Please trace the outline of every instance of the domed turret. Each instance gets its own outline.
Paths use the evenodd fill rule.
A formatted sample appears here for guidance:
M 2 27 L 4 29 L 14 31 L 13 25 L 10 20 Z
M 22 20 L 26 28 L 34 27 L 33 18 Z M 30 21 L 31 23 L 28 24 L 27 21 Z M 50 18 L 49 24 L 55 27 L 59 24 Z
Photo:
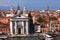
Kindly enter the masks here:
M 13 7 L 11 7 L 10 9 L 12 12 L 13 8 Z
M 11 14 L 14 14 L 14 11 L 13 6 L 11 6 L 10 11 Z
M 24 7 L 23 11 L 26 11 L 27 9 L 25 6 Z
M 6 17 L 13 17 L 14 15 L 14 11 L 12 5 L 9 11 L 10 14 L 6 14 Z
M 24 6 L 23 10 L 23 14 L 27 14 L 27 12 L 28 12 L 26 7 Z
M 26 7 L 24 6 L 23 10 L 23 14 L 24 16 L 28 16 L 28 12 Z

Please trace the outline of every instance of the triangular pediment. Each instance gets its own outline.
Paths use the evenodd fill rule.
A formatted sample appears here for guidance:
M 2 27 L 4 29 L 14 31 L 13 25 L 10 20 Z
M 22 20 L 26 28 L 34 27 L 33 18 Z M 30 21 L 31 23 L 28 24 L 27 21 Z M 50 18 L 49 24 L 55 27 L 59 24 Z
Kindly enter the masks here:
M 27 18 L 27 16 L 23 15 L 16 15 L 12 18 Z

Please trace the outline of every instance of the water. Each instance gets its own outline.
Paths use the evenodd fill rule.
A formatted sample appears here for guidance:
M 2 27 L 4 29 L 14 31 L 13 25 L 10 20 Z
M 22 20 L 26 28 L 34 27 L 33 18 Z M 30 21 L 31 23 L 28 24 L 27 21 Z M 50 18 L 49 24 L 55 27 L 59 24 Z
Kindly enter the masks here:
M 54 37 L 53 36 L 54 40 L 60 40 L 60 35 Z
M 17 37 L 13 38 L 8 38 L 8 40 L 41 40 L 41 38 L 39 37 L 24 37 L 22 38 Z
M 12 38 L 7 38 L 7 40 L 43 40 L 39 37 L 25 37 L 21 38 L 19 37 L 16 37 Z M 52 38 L 54 38 L 54 40 L 60 40 L 60 36 L 59 35 Z

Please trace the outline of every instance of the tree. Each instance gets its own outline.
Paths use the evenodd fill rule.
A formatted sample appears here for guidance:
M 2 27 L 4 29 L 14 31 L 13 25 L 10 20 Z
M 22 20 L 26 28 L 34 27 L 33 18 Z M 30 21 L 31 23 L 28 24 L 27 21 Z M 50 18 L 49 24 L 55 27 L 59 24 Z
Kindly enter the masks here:
M 1 16 L 2 16 L 1 12 L 0 15 Z
M 40 17 L 36 20 L 41 23 L 42 22 L 47 22 L 42 18 Z
M 53 21 L 58 19 L 57 18 L 53 16 L 49 18 L 49 21 Z

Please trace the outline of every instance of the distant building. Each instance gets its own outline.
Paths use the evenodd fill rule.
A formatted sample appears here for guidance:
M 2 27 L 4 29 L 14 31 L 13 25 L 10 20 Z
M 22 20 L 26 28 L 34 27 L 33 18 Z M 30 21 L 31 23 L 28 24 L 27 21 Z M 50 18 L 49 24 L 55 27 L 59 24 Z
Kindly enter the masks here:
M 6 15 L 6 17 L 12 17 L 16 14 L 13 13 L 15 12 L 12 7 Z
M 5 34 L 11 33 L 10 32 L 10 21 L 9 17 L 0 17 L 0 32 L 4 33 Z
M 60 20 L 53 20 L 55 21 L 51 21 L 49 24 L 48 22 L 49 26 L 49 30 L 53 32 L 58 31 L 56 30 L 60 31 Z
M 27 10 L 27 8 L 24 6 L 23 10 L 20 10 L 20 6 L 18 5 L 17 10 L 14 10 L 12 6 L 10 10 L 0 10 L 0 24 L 3 26 L 0 26 L 0 30 L 1 30 L 1 32 L 3 32 L 3 33 L 10 33 L 12 35 L 14 34 L 16 35 L 16 34 L 32 34 L 36 32 L 46 33 L 48 30 L 55 31 L 55 29 L 59 29 L 60 27 L 59 26 L 60 26 L 60 23 L 59 22 L 60 22 L 60 10 L 49 10 L 49 6 L 46 7 L 46 10 Z M 38 18 L 41 17 L 43 20 L 48 21 L 45 23 L 45 22 L 40 23 L 40 22 L 37 21 Z M 55 20 L 53 22 L 51 22 L 49 20 L 50 17 L 53 17 L 53 16 L 57 18 L 57 20 Z M 8 24 L 5 24 L 6 21 Z M 47 25 L 49 26 L 47 27 Z M 6 26 L 6 28 L 4 26 Z M 5 29 L 8 28 L 8 29 Z M 7 27 L 7 26 L 9 26 Z M 3 17 L 2 16 L 3 16 Z M 8 21 L 8 22 L 7 21 Z M 7 31 L 6 31 L 7 30 Z

